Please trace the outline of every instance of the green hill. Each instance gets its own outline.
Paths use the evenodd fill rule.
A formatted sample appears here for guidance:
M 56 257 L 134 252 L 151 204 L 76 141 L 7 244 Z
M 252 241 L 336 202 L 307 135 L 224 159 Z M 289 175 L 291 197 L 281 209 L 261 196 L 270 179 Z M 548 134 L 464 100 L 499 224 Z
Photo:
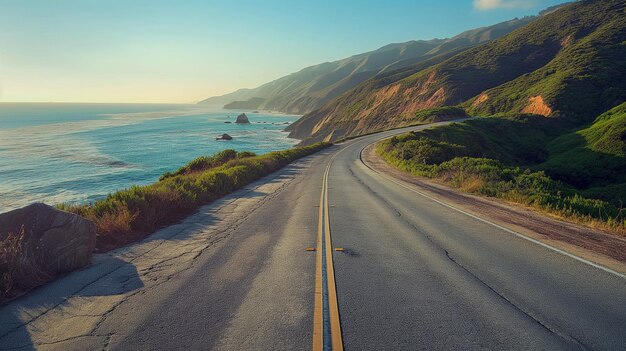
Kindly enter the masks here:
M 253 89 L 242 89 L 226 95 L 204 99 L 201 104 L 225 105 L 226 108 L 241 109 L 257 109 L 274 110 L 298 114 L 312 111 L 322 106 L 327 102 L 365 81 L 377 75 L 410 66 L 433 58 L 452 53 L 492 40 L 508 33 L 517 28 L 533 21 L 534 17 L 519 18 L 494 25 L 466 31 L 452 38 L 412 41 L 387 45 L 376 50 L 333 62 L 328 62 L 305 68 L 300 71 L 278 79 Z
M 559 42 L 561 49 L 554 59 L 540 68 L 495 88 L 487 90 L 468 104 L 469 113 L 486 115 L 513 112 L 526 112 L 572 119 L 578 119 L 582 122 L 588 121 L 588 116 L 596 115 L 622 102 L 626 94 L 626 1 L 589 1 L 567 7 L 551 15 L 552 19 L 550 31 L 541 26 L 541 22 L 533 23 L 524 28 L 539 34 L 530 40 L 537 42 L 544 41 Z M 505 37 L 501 42 L 513 44 L 510 37 Z
M 538 115 L 529 115 L 475 119 L 446 126 L 398 136 L 379 143 L 378 152 L 390 163 L 400 169 L 421 176 L 435 178 L 468 192 L 500 198 L 534 207 L 556 214 L 626 234 L 623 205 L 626 194 L 626 102 L 618 106 L 599 116 L 591 123 L 574 129 L 566 130 L 558 119 L 547 119 Z
M 382 129 L 412 124 L 419 121 L 415 114 L 424 109 L 459 104 L 473 115 L 532 113 L 563 119 L 572 126 L 589 121 L 588 117 L 596 115 L 621 102 L 626 94 L 626 3 L 622 0 L 598 0 L 577 2 L 558 9 L 500 38 L 439 61 L 435 60 L 398 71 L 374 77 L 301 119 L 289 127 L 292 137 L 308 138 L 305 143 L 320 140 L 332 140 Z
M 547 174 L 556 179 L 562 180 L 579 188 L 585 189 L 587 195 L 608 200 L 626 199 L 626 103 L 623 103 L 598 117 L 590 126 L 564 134 L 551 142 L 546 146 L 549 156 L 545 163 L 540 164 L 537 168 L 545 170 Z

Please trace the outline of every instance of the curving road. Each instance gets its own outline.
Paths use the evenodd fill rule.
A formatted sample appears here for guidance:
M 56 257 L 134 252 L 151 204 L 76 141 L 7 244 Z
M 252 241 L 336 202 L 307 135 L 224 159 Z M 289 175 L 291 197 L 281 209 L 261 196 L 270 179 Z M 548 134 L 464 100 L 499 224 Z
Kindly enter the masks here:
M 374 141 L 404 131 L 396 130 L 359 138 L 300 161 L 215 204 L 206 207 L 174 229 L 168 228 L 139 245 L 99 257 L 91 268 L 70 275 L 0 309 L 0 349 L 81 349 L 144 350 L 153 349 L 301 350 L 311 349 L 382 350 L 568 350 L 575 349 L 626 350 L 626 277 L 562 253 L 422 195 L 418 189 L 370 169 L 360 159 L 362 149 Z
M 330 172 L 331 223 L 333 244 L 350 250 L 351 254 L 336 254 L 334 262 L 344 344 L 346 349 L 498 349 L 540 349 L 545 350 L 568 349 L 626 349 L 626 281 L 624 277 L 575 259 L 518 236 L 502 228 L 463 213 L 413 191 L 410 185 L 392 181 L 368 168 L 360 160 L 361 149 L 381 137 L 374 136 L 364 138 L 345 147 L 335 159 Z

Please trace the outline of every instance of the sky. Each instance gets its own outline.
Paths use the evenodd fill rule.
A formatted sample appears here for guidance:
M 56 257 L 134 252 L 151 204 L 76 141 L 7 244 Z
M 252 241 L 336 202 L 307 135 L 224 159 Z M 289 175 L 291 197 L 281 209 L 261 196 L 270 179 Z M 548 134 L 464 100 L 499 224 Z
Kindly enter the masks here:
M 542 9 L 560 3 L 565 0 L 387 0 L 381 1 L 359 0 L 221 0 L 0 0 L 0 102 L 122 102 L 189 103 L 245 87 L 251 88 L 314 64 L 335 60 L 375 49 L 389 43 L 413 40 L 451 37 L 465 30 L 493 24 L 514 18 L 537 14 Z

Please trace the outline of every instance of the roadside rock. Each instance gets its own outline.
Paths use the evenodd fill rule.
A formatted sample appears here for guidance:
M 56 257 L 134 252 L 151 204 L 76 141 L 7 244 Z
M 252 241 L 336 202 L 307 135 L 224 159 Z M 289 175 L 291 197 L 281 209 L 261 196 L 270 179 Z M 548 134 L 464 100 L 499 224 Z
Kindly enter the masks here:
M 246 114 L 245 113 L 241 113 L 243 114 L 238 115 L 235 123 L 242 124 L 250 123 L 250 122 Z
M 0 240 L 5 240 L 9 233 L 18 234 L 23 230 L 23 247 L 29 255 L 33 255 L 31 262 L 38 262 L 41 269 L 51 276 L 75 270 L 90 263 L 96 240 L 96 232 L 95 225 L 90 221 L 78 215 L 62 211 L 42 203 L 35 203 L 23 208 L 0 214 Z
M 232 140 L 233 138 L 229 135 L 225 133 L 223 134 L 219 137 L 216 138 L 216 140 Z

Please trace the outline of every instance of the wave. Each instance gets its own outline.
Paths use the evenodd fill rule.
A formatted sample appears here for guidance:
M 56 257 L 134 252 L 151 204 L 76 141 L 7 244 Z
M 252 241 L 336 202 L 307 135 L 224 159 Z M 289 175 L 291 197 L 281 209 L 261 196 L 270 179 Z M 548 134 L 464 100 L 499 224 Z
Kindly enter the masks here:
M 103 114 L 104 119 L 95 120 L 73 121 L 43 125 L 21 127 L 5 130 L 0 130 L 0 154 L 8 153 L 4 156 L 15 156 L 21 158 L 63 159 L 72 162 L 90 163 L 94 165 L 126 168 L 134 166 L 104 153 L 91 142 L 76 135 L 78 134 L 108 128 L 138 124 L 150 120 L 170 118 L 194 115 L 203 113 L 202 109 L 190 108 L 183 110 L 179 110 L 152 112 L 142 112 L 115 114 Z

